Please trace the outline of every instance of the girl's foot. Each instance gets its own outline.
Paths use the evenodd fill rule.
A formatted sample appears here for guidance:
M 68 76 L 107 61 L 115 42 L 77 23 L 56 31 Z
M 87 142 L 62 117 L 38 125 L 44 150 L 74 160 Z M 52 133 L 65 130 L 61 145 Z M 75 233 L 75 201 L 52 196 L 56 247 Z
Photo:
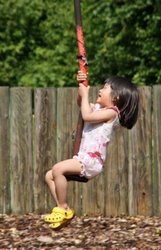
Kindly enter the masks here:
M 49 214 L 45 216 L 44 217 L 45 222 L 48 222 L 54 224 L 64 224 L 64 222 L 65 222 L 72 219 L 74 216 L 74 211 L 73 209 L 69 209 L 65 210 L 65 209 L 58 207 L 54 207 L 51 213 L 52 214 Z

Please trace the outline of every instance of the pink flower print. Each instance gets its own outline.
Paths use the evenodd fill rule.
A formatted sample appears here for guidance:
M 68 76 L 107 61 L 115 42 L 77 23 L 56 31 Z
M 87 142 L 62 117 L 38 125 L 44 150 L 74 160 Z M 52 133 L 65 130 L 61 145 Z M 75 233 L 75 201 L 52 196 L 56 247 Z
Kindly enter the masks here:
M 97 151 L 93 152 L 88 152 L 88 155 L 92 158 L 96 158 L 100 160 L 103 165 L 103 159 L 102 161 L 101 153 Z

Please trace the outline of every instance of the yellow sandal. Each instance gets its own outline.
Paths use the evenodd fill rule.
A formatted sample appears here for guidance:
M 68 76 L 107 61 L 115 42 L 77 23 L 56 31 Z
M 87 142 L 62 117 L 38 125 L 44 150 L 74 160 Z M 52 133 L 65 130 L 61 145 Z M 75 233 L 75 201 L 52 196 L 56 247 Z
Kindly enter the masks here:
M 44 215 L 44 220 L 45 222 L 54 223 L 60 223 L 64 221 L 72 219 L 74 216 L 74 210 L 72 209 L 66 210 L 59 207 L 54 207 L 51 213 L 52 214 L 49 214 L 45 216 Z
M 55 229 L 59 229 L 64 226 L 68 224 L 72 219 L 74 216 L 74 210 L 71 209 L 69 210 L 60 209 L 58 213 L 57 211 L 55 214 L 55 220 L 54 222 L 50 224 L 50 228 Z
M 55 223 L 51 223 L 49 227 L 53 229 L 59 229 L 65 226 L 71 221 L 73 217 L 70 219 L 66 219 L 60 222 Z

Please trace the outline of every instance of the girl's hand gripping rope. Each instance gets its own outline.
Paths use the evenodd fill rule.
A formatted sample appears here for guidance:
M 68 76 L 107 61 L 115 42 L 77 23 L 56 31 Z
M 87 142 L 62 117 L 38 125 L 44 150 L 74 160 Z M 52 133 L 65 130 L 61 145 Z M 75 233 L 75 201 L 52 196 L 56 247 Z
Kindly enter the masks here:
M 81 83 L 82 83 L 86 80 L 87 80 L 88 77 L 86 73 L 85 73 L 80 70 L 79 72 L 78 70 L 77 77 L 78 84 Z
M 79 85 L 80 83 L 84 85 L 85 89 L 86 88 L 88 87 L 83 84 L 86 79 L 87 81 L 87 77 L 88 77 L 86 73 L 85 73 L 80 70 L 79 70 L 77 74 L 77 81 Z M 81 105 L 81 97 L 79 93 L 79 90 L 78 93 L 77 103 L 80 108 Z

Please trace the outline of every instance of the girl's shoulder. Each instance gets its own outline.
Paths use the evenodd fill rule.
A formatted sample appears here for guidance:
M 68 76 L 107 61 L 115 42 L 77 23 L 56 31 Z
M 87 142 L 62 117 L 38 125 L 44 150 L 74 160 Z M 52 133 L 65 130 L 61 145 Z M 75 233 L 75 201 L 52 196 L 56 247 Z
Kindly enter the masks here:
M 107 109 L 111 109 L 115 111 L 116 111 L 116 112 L 119 116 L 120 112 L 118 108 L 117 107 L 117 106 L 110 106 L 112 107 L 108 107 Z
M 112 121 L 108 123 L 108 122 L 105 124 L 110 124 L 114 127 L 119 127 L 120 125 L 119 116 L 120 112 L 118 108 L 116 107 L 118 106 L 110 106 L 112 107 L 108 107 L 107 110 L 113 110 L 115 112 L 115 116 L 113 120 Z

